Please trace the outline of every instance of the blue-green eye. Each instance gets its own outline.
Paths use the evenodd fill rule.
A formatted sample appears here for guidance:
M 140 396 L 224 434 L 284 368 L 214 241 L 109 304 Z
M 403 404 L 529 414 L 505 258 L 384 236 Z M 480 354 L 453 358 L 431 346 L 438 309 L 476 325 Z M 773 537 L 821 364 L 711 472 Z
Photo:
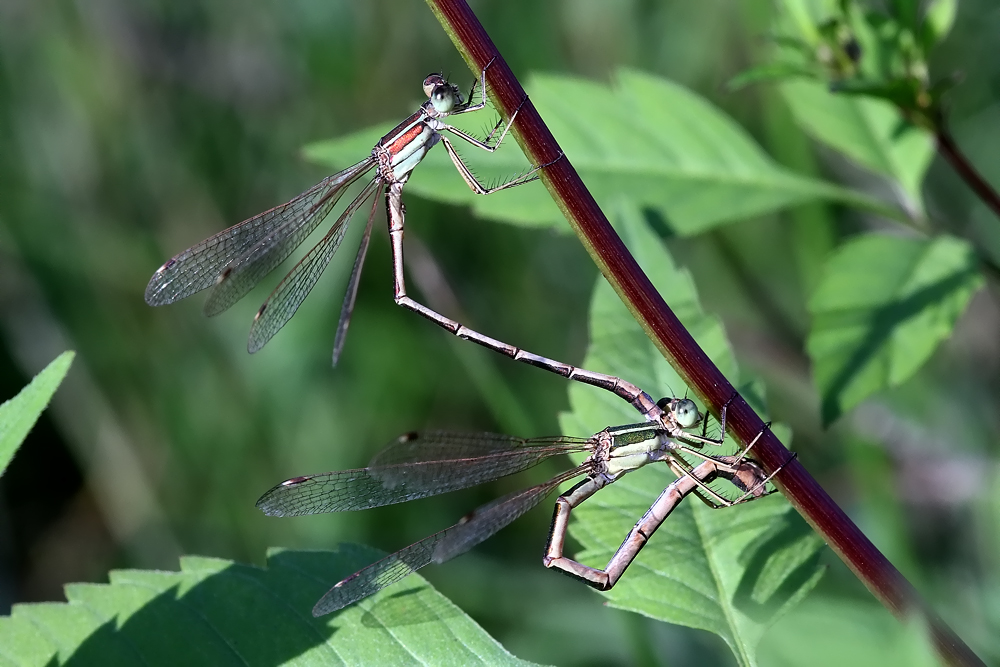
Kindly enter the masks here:
M 690 428 L 696 425 L 700 421 L 701 417 L 696 405 L 691 399 L 679 399 L 674 402 L 672 411 L 677 422 L 682 428 Z
M 435 110 L 442 113 L 446 113 L 452 110 L 455 105 L 455 96 L 450 86 L 444 85 L 439 85 L 434 88 L 430 95 L 430 100 Z

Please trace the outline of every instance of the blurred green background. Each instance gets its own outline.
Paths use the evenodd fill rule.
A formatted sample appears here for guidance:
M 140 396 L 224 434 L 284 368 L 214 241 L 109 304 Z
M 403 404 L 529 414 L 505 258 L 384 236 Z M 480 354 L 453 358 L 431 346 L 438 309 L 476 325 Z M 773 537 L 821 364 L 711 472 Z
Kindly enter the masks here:
M 387 237 L 379 218 L 341 366 L 329 368 L 333 332 L 360 224 L 296 317 L 264 350 L 251 358 L 244 347 L 251 317 L 279 277 L 272 277 L 230 311 L 211 320 L 201 317 L 201 296 L 160 310 L 145 306 L 142 293 L 152 272 L 170 256 L 225 227 L 288 199 L 327 174 L 300 159 L 302 145 L 404 117 L 421 101 L 420 81 L 429 72 L 442 70 L 465 88 L 473 78 L 423 2 L 322 0 L 60 1 L 4 0 L 0 5 L 0 398 L 7 398 L 64 348 L 79 352 L 64 386 L 0 483 L 0 613 L 19 601 L 62 600 L 61 585 L 71 581 L 104 581 L 110 567 L 176 568 L 179 554 L 196 553 L 261 563 L 267 545 L 318 549 L 349 540 L 393 550 L 443 527 L 522 480 L 358 514 L 268 520 L 252 506 L 262 491 L 291 475 L 364 465 L 373 453 L 401 432 L 430 428 L 506 431 L 528 436 L 558 433 L 557 414 L 567 406 L 565 381 L 476 350 L 463 352 L 443 331 L 393 305 Z M 802 344 L 809 325 L 804 305 L 826 253 L 838 240 L 871 224 L 856 212 L 816 204 L 669 243 L 675 258 L 693 272 L 707 310 L 722 316 L 741 363 L 767 380 L 773 418 L 792 424 L 799 457 L 948 621 L 981 651 L 1000 626 L 1000 489 L 997 472 L 1000 383 L 1000 292 L 995 281 L 977 295 L 951 338 L 903 388 L 876 396 L 824 431 Z M 509 0 L 472 4 L 515 73 L 560 72 L 605 81 L 623 64 L 668 77 L 699 92 L 737 119 L 776 159 L 795 169 L 878 193 L 883 183 L 805 138 L 767 86 L 730 94 L 724 82 L 761 58 L 773 7 L 763 0 L 686 2 L 565 0 L 549 3 Z M 606 609 L 597 593 L 540 566 L 550 510 L 538 509 L 467 556 L 424 574 L 520 658 L 564 664 L 730 664 L 732 658 L 717 637 Z M 418 237 L 441 265 L 472 327 L 547 356 L 578 363 L 587 345 L 586 310 L 597 272 L 574 236 L 477 220 L 464 210 L 407 196 L 407 238 Z M 931 60 L 935 72 L 964 71 L 964 81 L 949 98 L 953 129 L 973 160 L 995 184 L 1000 180 L 1000 61 L 995 57 L 1000 10 L 991 0 L 964 0 L 954 30 Z M 997 252 L 998 223 L 939 159 L 923 184 L 927 210 Z M 815 597 L 868 602 L 867 593 L 835 558 Z M 493 377 L 493 391 L 471 377 L 470 367 Z M 607 642 L 591 641 L 596 623 L 606 628 Z

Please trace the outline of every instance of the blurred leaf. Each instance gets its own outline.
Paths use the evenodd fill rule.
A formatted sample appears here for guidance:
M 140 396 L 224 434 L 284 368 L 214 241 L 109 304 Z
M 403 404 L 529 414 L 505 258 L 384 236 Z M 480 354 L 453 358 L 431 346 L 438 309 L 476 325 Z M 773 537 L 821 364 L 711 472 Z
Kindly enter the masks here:
M 833 200 L 898 217 L 899 212 L 867 195 L 789 172 L 773 161 L 738 124 L 696 94 L 667 80 L 631 70 L 621 70 L 614 88 L 585 80 L 553 75 L 533 75 L 527 87 L 531 99 L 600 204 L 605 207 L 623 194 L 642 206 L 659 209 L 677 234 L 694 235 L 721 224 L 820 199 Z M 485 197 L 477 196 L 463 183 L 444 151 L 434 150 L 414 172 L 407 190 L 431 199 L 471 205 L 479 216 L 526 225 L 565 224 L 560 212 L 540 184 L 531 184 Z M 392 127 L 384 125 L 338 139 L 312 144 L 305 149 L 307 158 L 335 169 L 343 169 L 363 156 Z M 529 166 L 512 141 L 493 154 L 458 144 L 464 158 L 482 182 L 496 183 L 524 170 Z M 484 134 L 483 129 L 468 126 L 483 120 L 457 116 L 454 125 Z
M 762 662 L 773 667 L 789 667 L 808 664 L 814 667 L 841 667 L 846 664 L 855 667 L 935 667 L 938 663 L 926 632 L 918 622 L 901 624 L 883 608 L 871 603 L 814 596 L 776 624 L 762 641 L 760 650 Z
M 953 25 L 957 11 L 958 0 L 932 0 L 926 11 L 921 33 L 923 47 L 926 54 L 949 33 Z
M 757 66 L 740 73 L 734 77 L 726 85 L 731 90 L 737 90 L 756 83 L 779 81 L 801 78 L 811 79 L 817 76 L 816 72 L 812 69 L 796 63 L 774 62 Z
M 75 355 L 74 351 L 66 351 L 54 360 L 44 369 L 16 396 L 0 405 L 0 476 L 2 476 L 17 450 L 32 428 L 66 375 Z
M 819 28 L 822 23 L 829 20 L 837 11 L 837 4 L 835 0 L 781 0 L 777 3 L 779 16 L 788 21 L 789 27 L 797 32 L 804 42 L 815 48 L 822 39 Z
M 821 576 L 816 561 L 822 542 L 781 497 L 777 495 L 729 509 L 714 511 L 693 500 L 681 505 L 661 527 L 614 589 L 605 593 L 611 605 L 657 619 L 714 632 L 727 642 L 741 665 L 755 665 L 755 646 L 768 625 L 803 598 Z M 676 395 L 684 390 L 683 383 L 640 328 L 607 282 L 599 280 L 591 311 L 591 345 L 583 365 L 588 369 L 617 374 L 658 395 Z M 732 380 L 736 380 L 736 364 L 718 319 L 702 313 L 689 273 L 676 267 L 665 248 L 634 208 L 623 204 L 615 209 L 619 231 L 647 274 L 700 345 Z M 578 559 L 602 568 L 621 543 L 623 536 L 673 478 L 665 466 L 646 468 L 626 476 L 574 511 L 571 532 L 584 548 Z M 637 415 L 627 403 L 609 393 L 573 383 L 569 390 L 572 412 L 561 415 L 564 433 L 577 435 L 636 420 Z
M 868 233 L 845 243 L 827 260 L 824 276 L 807 304 L 814 320 L 806 346 L 813 363 L 815 381 L 821 393 L 823 422 L 827 425 L 875 391 L 904 382 L 927 360 L 940 342 L 949 336 L 955 323 L 982 282 L 974 253 L 967 242 L 944 235 L 930 241 Z
M 181 559 L 181 572 L 123 570 L 110 572 L 110 584 L 69 584 L 65 588 L 68 603 L 15 604 L 10 617 L 0 617 L 0 642 L 3 657 L 16 664 L 53 664 L 105 665 L 124 664 L 167 665 L 391 665 L 527 665 L 507 652 L 464 613 L 416 576 L 337 614 L 314 619 L 309 610 L 332 583 L 381 556 L 376 550 L 348 545 L 337 551 L 270 551 L 267 570 L 222 559 L 189 556 Z
M 903 27 L 916 34 L 919 22 L 919 0 L 891 0 L 891 4 L 892 12 L 897 22 Z
M 863 166 L 889 178 L 897 184 L 905 195 L 907 208 L 922 213 L 920 187 L 934 152 L 933 139 L 929 132 L 910 125 L 900 132 L 901 116 L 894 106 L 886 101 L 833 94 L 820 82 L 796 80 L 782 84 L 781 90 L 798 124 L 814 138 L 845 154 Z

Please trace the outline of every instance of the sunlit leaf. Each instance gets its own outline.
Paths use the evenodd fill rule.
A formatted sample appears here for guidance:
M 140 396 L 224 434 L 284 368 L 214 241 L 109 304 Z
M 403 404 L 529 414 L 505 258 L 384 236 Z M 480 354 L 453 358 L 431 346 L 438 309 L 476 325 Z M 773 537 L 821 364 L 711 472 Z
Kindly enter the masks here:
M 816 667 L 840 667 L 844 665 L 855 667 L 932 667 L 939 665 L 926 632 L 917 621 L 902 624 L 886 610 L 871 602 L 844 600 L 834 598 L 813 596 L 798 608 L 778 622 L 762 641 L 760 650 L 762 663 L 774 667 L 795 667 L 806 664 Z
M 0 475 L 3 474 L 17 450 L 36 422 L 65 376 L 76 354 L 70 350 L 61 354 L 44 369 L 16 396 L 0 405 Z
M 309 610 L 333 582 L 380 557 L 378 552 L 369 548 L 345 546 L 338 551 L 303 552 L 272 550 L 265 569 L 221 559 L 188 556 L 181 559 L 181 572 L 123 570 L 110 572 L 110 584 L 71 584 L 65 587 L 68 603 L 18 604 L 9 617 L 0 617 L 0 654 L 6 663 L 26 665 L 64 664 L 95 665 L 129 664 L 207 666 L 230 665 L 527 665 L 507 652 L 466 615 L 417 575 L 337 614 L 314 619 Z
M 780 495 L 776 495 L 733 508 L 715 511 L 690 498 L 669 517 L 616 586 L 606 594 L 611 605 L 664 621 L 712 631 L 726 640 L 741 665 L 754 665 L 756 644 L 770 623 L 801 600 L 820 577 L 816 562 L 821 542 Z M 621 376 L 658 396 L 683 394 L 685 387 L 606 282 L 601 279 L 594 295 L 591 313 L 591 344 L 584 367 Z M 654 284 L 715 363 L 736 383 L 736 364 L 718 319 L 702 312 L 689 273 L 676 267 L 662 243 L 633 208 L 624 205 L 616 208 L 619 231 Z M 585 549 L 577 556 L 585 563 L 603 568 L 633 524 L 673 478 L 667 467 L 645 468 L 623 478 L 574 510 L 571 534 Z M 572 412 L 561 415 L 564 434 L 592 433 L 608 425 L 635 421 L 638 415 L 628 404 L 606 392 L 575 384 L 569 389 Z
M 922 27 L 922 40 L 925 51 L 929 51 L 949 33 L 953 25 L 957 11 L 958 0 L 931 0 L 926 10 Z
M 891 103 L 881 100 L 831 93 L 822 83 L 799 79 L 783 83 L 781 90 L 798 124 L 816 139 L 843 153 L 861 165 L 890 179 L 897 184 L 905 198 L 905 206 L 917 214 L 922 214 L 920 187 L 934 152 L 933 139 L 926 130 L 912 126 L 903 126 L 900 114 Z
M 858 192 L 790 172 L 774 162 L 740 126 L 700 96 L 670 81 L 631 70 L 619 71 L 614 87 L 571 77 L 535 74 L 527 85 L 530 98 L 599 203 L 605 207 L 623 195 L 642 206 L 656 208 L 678 234 L 697 234 L 715 226 L 818 199 L 838 201 L 896 216 L 891 207 Z M 484 197 L 474 195 L 462 181 L 443 150 L 432 150 L 414 173 L 406 189 L 421 196 L 453 203 L 469 203 L 480 216 L 519 224 L 542 225 L 563 224 L 563 218 L 542 185 L 535 183 Z M 392 126 L 384 125 L 342 138 L 313 144 L 306 149 L 307 158 L 338 170 L 358 161 Z M 525 170 L 529 165 L 512 140 L 492 155 L 458 141 L 458 149 L 482 182 L 497 183 Z M 491 124 L 473 114 L 453 118 L 456 125 L 482 134 Z
M 974 253 L 966 241 L 947 236 L 924 240 L 868 233 L 844 244 L 828 260 L 823 277 L 808 304 L 813 320 L 807 343 L 815 380 L 821 394 L 823 421 L 829 423 L 874 392 L 903 383 L 928 359 L 939 343 L 950 335 L 955 323 L 982 282 Z

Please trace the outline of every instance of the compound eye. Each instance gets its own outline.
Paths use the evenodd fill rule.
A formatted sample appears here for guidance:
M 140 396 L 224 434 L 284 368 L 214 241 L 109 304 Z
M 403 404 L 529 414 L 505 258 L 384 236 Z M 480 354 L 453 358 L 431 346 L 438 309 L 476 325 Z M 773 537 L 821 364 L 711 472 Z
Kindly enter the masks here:
M 455 96 L 450 86 L 444 85 L 439 85 L 434 87 L 430 95 L 430 100 L 436 111 L 445 113 L 450 111 L 454 108 L 455 102 Z
M 673 413 L 678 425 L 685 429 L 693 427 L 700 421 L 701 417 L 696 405 L 691 399 L 681 399 L 676 401 L 673 407 Z
M 443 77 L 439 74 L 430 74 L 423 80 L 423 88 L 424 94 L 430 98 L 436 87 L 437 87 L 445 83 Z

